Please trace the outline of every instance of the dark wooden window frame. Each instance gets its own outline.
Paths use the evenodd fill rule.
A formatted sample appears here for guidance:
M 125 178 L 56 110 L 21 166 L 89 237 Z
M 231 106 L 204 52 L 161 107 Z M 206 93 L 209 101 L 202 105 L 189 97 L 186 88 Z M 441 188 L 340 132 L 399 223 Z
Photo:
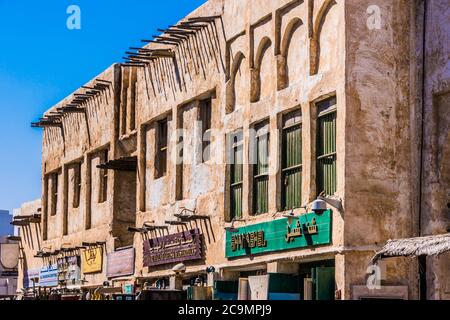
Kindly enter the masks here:
M 255 126 L 256 135 L 254 140 L 255 146 L 255 162 L 253 165 L 252 175 L 253 180 L 252 183 L 253 189 L 252 200 L 252 215 L 258 215 L 268 213 L 268 204 L 269 198 L 268 194 L 269 172 L 270 146 L 270 142 L 269 121 L 263 121 L 263 122 Z M 264 164 L 261 165 L 260 160 L 260 156 L 263 154 L 260 154 L 260 139 L 265 137 L 266 151 L 265 155 L 266 159 L 265 170 L 260 170 Z M 265 194 L 263 199 L 258 198 L 258 187 L 265 182 L 266 186 Z M 267 127 L 266 132 L 258 133 L 258 130 Z
M 243 216 L 242 208 L 243 210 L 243 184 L 244 180 L 243 173 L 243 161 L 244 149 L 243 132 L 239 131 L 231 134 L 233 141 L 231 145 L 232 149 L 232 162 L 230 165 L 230 215 L 230 219 L 241 219 Z M 240 148 L 241 155 L 240 164 L 238 158 Z M 239 194 L 239 199 L 236 199 L 236 194 L 240 193 Z M 238 204 L 235 202 L 238 201 Z
M 108 199 L 108 170 L 106 169 L 98 169 L 100 170 L 99 179 L 99 194 L 98 203 L 103 203 L 107 201 Z M 100 152 L 100 163 L 107 163 L 109 158 L 109 150 L 107 149 Z
M 59 181 L 59 172 L 55 172 L 51 174 L 50 173 L 51 179 L 51 202 L 50 215 L 54 217 L 57 213 L 58 205 L 59 185 L 58 187 Z
M 82 179 L 82 164 L 83 163 L 79 162 L 73 165 L 74 178 L 73 183 L 73 196 L 72 207 L 75 208 L 79 208 L 80 204 L 81 195 Z
M 302 194 L 302 186 L 303 164 L 302 156 L 303 156 L 302 146 L 303 134 L 303 126 L 301 110 L 295 110 L 283 116 L 282 126 L 281 157 L 282 162 L 281 175 L 281 210 L 284 211 L 298 208 L 301 206 Z M 299 150 L 300 152 L 298 162 L 292 165 L 288 165 L 287 152 L 288 148 L 287 141 L 287 133 L 298 130 L 299 130 L 299 137 L 300 141 Z M 297 172 L 300 172 L 300 184 L 297 188 L 299 193 L 288 199 L 289 193 L 287 189 L 288 187 L 288 178 Z M 299 117 L 299 121 L 286 125 L 288 118 L 296 115 L 297 113 Z
M 200 101 L 199 104 L 199 115 L 198 120 L 201 121 L 202 131 L 202 151 L 201 162 L 204 163 L 210 160 L 211 156 L 211 150 L 207 148 L 209 148 L 211 144 L 211 140 L 212 118 L 212 98 L 208 98 Z M 205 150 L 210 150 L 206 155 Z M 207 138 L 207 140 L 204 139 Z
M 168 150 L 168 119 L 166 118 L 157 122 L 156 142 L 155 163 L 155 180 L 166 176 L 167 172 Z
M 317 195 L 323 192 L 327 195 L 331 195 L 336 192 L 337 184 L 337 152 L 336 137 L 337 103 L 335 95 L 334 96 L 315 103 L 317 110 L 316 148 L 316 185 Z M 335 132 L 328 132 L 326 138 L 332 141 L 328 142 L 328 146 L 322 146 L 321 141 L 326 137 L 322 138 L 323 131 L 320 129 L 321 119 L 331 118 L 334 122 L 334 126 L 332 128 Z M 332 168 L 331 176 L 325 178 L 329 182 L 325 183 L 323 176 L 325 174 L 322 170 L 320 163 L 325 161 L 332 162 Z M 325 151 L 324 149 L 330 149 Z

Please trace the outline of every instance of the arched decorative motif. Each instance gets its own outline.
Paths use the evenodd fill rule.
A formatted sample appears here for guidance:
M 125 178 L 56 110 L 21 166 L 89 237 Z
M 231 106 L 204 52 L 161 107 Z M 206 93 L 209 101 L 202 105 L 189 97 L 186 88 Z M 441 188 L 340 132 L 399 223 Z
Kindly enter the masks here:
M 225 109 L 227 114 L 233 112 L 235 108 L 236 101 L 235 86 L 235 81 L 237 73 L 239 70 L 243 60 L 245 59 L 245 55 L 241 52 L 238 52 L 235 56 L 233 60 L 233 63 L 230 70 L 230 78 L 227 83 L 226 86 L 226 105 Z
M 316 75 L 318 71 L 319 67 L 320 51 L 320 38 L 322 27 L 325 21 L 325 19 L 328 13 L 333 6 L 337 4 L 335 0 L 326 0 L 320 9 L 314 22 L 312 34 L 310 40 L 310 75 Z
M 272 45 L 272 41 L 268 37 L 264 37 L 260 42 L 259 46 L 256 52 L 255 59 L 254 67 L 251 72 L 251 102 L 255 102 L 259 101 L 261 93 L 261 67 L 263 59 L 265 54 Z
M 300 18 L 293 18 L 289 23 L 286 28 L 286 30 L 282 39 L 280 49 L 280 54 L 277 58 L 277 78 L 278 90 L 285 89 L 289 84 L 289 80 L 287 60 L 289 51 L 290 44 L 294 34 L 300 27 L 303 23 Z

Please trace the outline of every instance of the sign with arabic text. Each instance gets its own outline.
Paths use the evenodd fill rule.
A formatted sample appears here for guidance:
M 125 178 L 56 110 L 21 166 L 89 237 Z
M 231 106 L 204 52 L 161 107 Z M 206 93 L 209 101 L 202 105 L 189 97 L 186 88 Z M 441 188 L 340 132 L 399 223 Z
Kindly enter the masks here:
M 85 274 L 98 273 L 102 271 L 103 261 L 103 248 L 101 247 L 92 247 L 82 251 L 81 257 L 82 263 L 82 270 L 83 274 Z
M 192 230 L 166 236 L 151 239 L 144 242 L 144 267 L 154 266 L 200 259 L 202 258 L 202 235 L 199 229 Z
M 130 275 L 134 274 L 135 258 L 135 248 L 128 248 L 127 249 L 123 249 L 107 254 L 107 277 L 110 278 Z
M 287 218 L 237 228 L 238 232 L 234 232 L 226 231 L 226 257 L 231 258 L 255 254 L 261 254 L 269 252 L 303 248 L 331 243 L 331 211 L 327 210 L 323 214 L 319 215 L 312 213 L 306 214 L 292 220 L 290 225 Z
M 51 265 L 45 266 L 40 270 L 39 281 L 39 286 L 42 287 L 54 287 L 58 286 L 58 268 L 57 264 L 53 264 Z

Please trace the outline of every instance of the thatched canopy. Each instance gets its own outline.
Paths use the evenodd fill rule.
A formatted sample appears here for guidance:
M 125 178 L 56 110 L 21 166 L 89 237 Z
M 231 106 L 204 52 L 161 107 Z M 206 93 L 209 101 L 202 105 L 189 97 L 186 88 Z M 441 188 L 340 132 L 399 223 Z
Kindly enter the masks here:
M 387 257 L 410 256 L 420 256 L 424 255 L 431 256 L 437 256 L 450 250 L 450 233 L 447 234 L 413 238 L 393 240 L 389 240 L 383 248 L 376 254 L 372 260 L 375 264 L 379 259 Z

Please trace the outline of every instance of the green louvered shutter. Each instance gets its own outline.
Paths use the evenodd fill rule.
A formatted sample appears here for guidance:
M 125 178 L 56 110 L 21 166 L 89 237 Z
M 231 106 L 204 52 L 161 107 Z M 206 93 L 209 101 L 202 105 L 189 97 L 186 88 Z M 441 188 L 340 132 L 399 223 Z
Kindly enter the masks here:
M 253 203 L 253 213 L 256 215 L 268 212 L 268 185 L 269 181 L 268 168 L 269 146 L 269 136 L 268 132 L 261 134 L 257 134 L 256 141 L 256 163 L 254 166 L 254 179 L 253 184 L 254 188 Z
M 335 105 L 336 107 L 336 99 L 332 98 L 323 102 L 318 105 L 319 114 L 317 124 L 317 188 L 318 194 L 324 191 L 326 195 L 333 195 L 337 189 L 337 181 L 336 162 L 337 158 L 336 147 L 336 121 L 337 115 Z
M 282 210 L 288 210 L 300 207 L 301 203 L 302 173 L 302 137 L 301 114 L 300 112 L 296 112 L 295 114 L 289 115 L 287 120 L 284 121 L 283 136 L 283 147 L 282 154 L 283 158 L 282 181 Z
M 243 177 L 243 147 L 242 140 L 240 139 L 234 142 L 233 147 L 233 162 L 231 166 L 231 183 L 230 190 L 231 194 L 230 196 L 231 200 L 230 213 L 231 219 L 236 218 L 242 218 L 242 199 Z

